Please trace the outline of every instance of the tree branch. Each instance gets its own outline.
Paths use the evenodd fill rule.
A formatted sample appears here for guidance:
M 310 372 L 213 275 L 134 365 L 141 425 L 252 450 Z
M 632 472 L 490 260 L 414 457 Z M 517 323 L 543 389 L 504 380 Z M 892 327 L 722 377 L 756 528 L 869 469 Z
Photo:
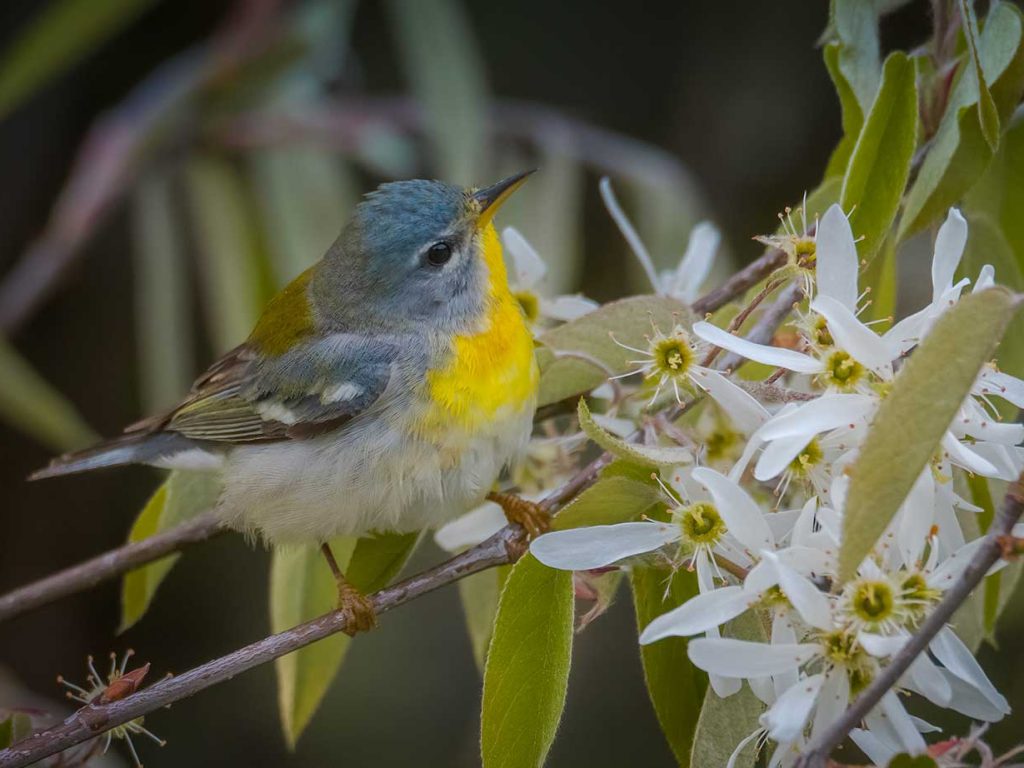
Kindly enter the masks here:
M 0 622 L 30 611 L 46 604 L 97 585 L 102 582 L 179 550 L 190 544 L 201 542 L 222 531 L 214 514 L 211 510 L 180 525 L 145 539 L 109 551 L 6 594 L 0 597 Z
M 59 725 L 37 733 L 0 752 L 0 768 L 15 768 L 28 765 L 93 738 L 113 728 L 181 700 L 251 669 L 345 629 L 348 621 L 344 612 L 334 611 L 278 634 L 268 637 L 174 677 L 170 677 L 119 700 L 104 705 L 90 704 L 80 709 Z M 377 613 L 382 614 L 411 600 L 470 575 L 489 568 L 514 562 L 525 552 L 526 538 L 523 529 L 517 526 L 507 526 L 482 543 L 429 570 L 373 594 L 371 598 Z
M 986 535 L 983 543 L 954 585 L 946 591 L 940 603 L 921 625 L 919 629 L 837 721 L 815 741 L 798 761 L 797 768 L 825 768 L 831 753 L 874 707 L 889 690 L 896 686 L 900 678 L 946 624 L 990 569 L 1002 556 L 1004 543 L 1024 511 L 1024 474 L 1010 485 L 999 514 Z

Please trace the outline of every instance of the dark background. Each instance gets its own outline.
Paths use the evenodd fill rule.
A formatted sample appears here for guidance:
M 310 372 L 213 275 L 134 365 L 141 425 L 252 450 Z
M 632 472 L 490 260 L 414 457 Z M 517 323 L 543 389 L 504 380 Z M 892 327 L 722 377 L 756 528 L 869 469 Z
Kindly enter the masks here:
M 485 59 L 493 94 L 548 104 L 576 117 L 652 143 L 676 155 L 694 174 L 711 218 L 720 226 L 737 261 L 758 253 L 749 236 L 774 229 L 776 210 L 816 185 L 840 130 L 838 105 L 815 42 L 827 23 L 827 3 L 802 0 L 770 2 L 469 2 L 464 4 Z M 480 683 L 464 633 L 455 589 L 446 589 L 389 614 L 375 634 L 360 639 L 295 754 L 287 754 L 278 724 L 273 670 L 270 664 L 148 718 L 147 725 L 171 742 L 164 750 L 143 746 L 147 766 L 476 765 Z M 187 668 L 267 634 L 267 553 L 231 534 L 190 550 L 162 588 L 154 607 L 137 627 L 117 638 L 118 590 L 113 582 L 0 626 L 0 660 L 29 690 L 56 698 L 55 674 L 84 679 L 84 656 L 132 646 L 160 673 Z M 228 4 L 201 0 L 162 2 L 0 124 L 0 275 L 11 266 L 44 224 L 87 126 L 156 64 L 216 28 Z M 109 435 L 140 416 L 126 214 L 121 209 L 92 239 L 78 265 L 54 296 L 11 341 L 71 401 L 98 432 Z M 29 485 L 22 478 L 48 460 L 50 451 L 0 423 L 0 590 L 5 590 L 120 544 L 133 518 L 158 480 L 157 473 L 138 468 Z M 643 687 L 629 601 L 624 591 L 611 611 L 578 637 L 566 713 L 550 759 L 551 766 L 671 765 Z M 362 2 L 355 17 L 354 42 L 361 88 L 371 96 L 402 92 L 385 11 L 374 2 Z M 584 289 L 599 299 L 609 298 L 608 265 L 623 252 L 618 237 L 599 208 L 594 177 L 588 195 Z M 985 650 L 983 660 L 995 683 L 1019 706 L 1024 705 L 1024 687 L 1013 665 L 1020 657 L 1018 612 L 1003 623 L 1001 653 Z M 883 48 L 912 46 L 928 33 L 927 3 L 915 2 L 884 20 Z M 0 5 L 0 48 L 41 8 L 38 2 L 12 1 Z M 420 565 L 440 556 L 430 546 L 416 556 Z M 199 343 L 197 369 L 212 354 Z M 1008 722 L 996 730 L 1018 739 Z

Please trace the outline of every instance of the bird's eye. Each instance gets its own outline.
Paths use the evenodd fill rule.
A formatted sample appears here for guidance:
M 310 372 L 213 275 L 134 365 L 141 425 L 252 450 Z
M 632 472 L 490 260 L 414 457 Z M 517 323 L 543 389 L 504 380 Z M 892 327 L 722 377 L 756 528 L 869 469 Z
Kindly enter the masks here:
M 449 243 L 442 241 L 434 244 L 429 248 L 426 254 L 426 260 L 429 265 L 436 267 L 444 266 L 452 257 L 452 249 Z

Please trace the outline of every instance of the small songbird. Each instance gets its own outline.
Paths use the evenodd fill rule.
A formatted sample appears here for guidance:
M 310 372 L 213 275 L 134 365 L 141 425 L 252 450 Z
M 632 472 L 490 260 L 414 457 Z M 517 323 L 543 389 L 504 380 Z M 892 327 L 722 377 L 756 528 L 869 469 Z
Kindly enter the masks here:
M 415 180 L 384 184 L 364 198 L 325 257 L 294 280 L 271 300 L 248 339 L 216 362 L 195 383 L 190 394 L 173 410 L 130 426 L 122 437 L 56 459 L 33 479 L 136 463 L 168 468 L 222 471 L 223 489 L 216 508 L 224 525 L 261 536 L 270 544 L 320 543 L 339 586 L 339 608 L 351 611 L 352 625 L 363 630 L 375 624 L 371 603 L 345 581 L 326 542 L 330 537 L 388 531 L 405 532 L 439 525 L 485 499 L 505 466 L 522 454 L 531 432 L 539 376 L 531 337 L 520 306 L 509 290 L 501 247 L 492 219 L 499 206 L 525 181 L 528 171 L 482 189 L 465 189 L 437 181 Z M 514 520 L 534 530 L 543 525 L 540 511 L 504 494 L 491 494 Z

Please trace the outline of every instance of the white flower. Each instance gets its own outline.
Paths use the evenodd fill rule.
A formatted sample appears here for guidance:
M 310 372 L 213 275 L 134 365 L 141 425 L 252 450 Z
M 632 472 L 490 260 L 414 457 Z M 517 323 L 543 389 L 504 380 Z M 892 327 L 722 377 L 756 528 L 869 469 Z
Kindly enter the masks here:
M 511 290 L 523 309 L 531 326 L 541 320 L 570 321 L 582 316 L 599 307 L 597 303 L 581 295 L 565 295 L 549 299 L 540 294 L 539 289 L 547 272 L 546 264 L 536 251 L 519 231 L 512 227 L 506 227 L 502 233 L 502 241 L 512 263 L 512 275 L 509 281 Z
M 671 297 L 688 304 L 696 299 L 710 271 L 721 240 L 720 232 L 709 222 L 703 221 L 695 225 L 690 234 L 687 246 L 683 256 L 675 269 L 658 272 L 646 247 L 616 199 L 609 178 L 601 178 L 599 189 L 606 208 L 644 270 L 655 293 Z

